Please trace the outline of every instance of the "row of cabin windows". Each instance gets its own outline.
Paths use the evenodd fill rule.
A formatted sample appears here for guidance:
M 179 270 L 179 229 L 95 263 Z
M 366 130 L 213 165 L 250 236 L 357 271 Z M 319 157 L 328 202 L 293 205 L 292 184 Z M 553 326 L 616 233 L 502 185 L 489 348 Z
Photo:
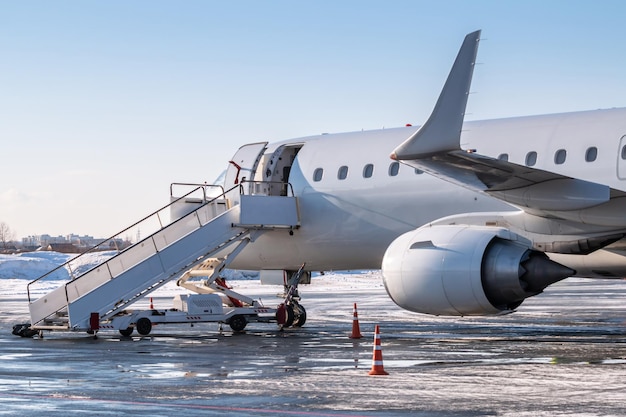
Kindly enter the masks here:
M 555 152 L 554 157 L 554 163 L 558 165 L 564 164 L 566 160 L 567 156 L 567 151 L 564 149 L 560 149 Z M 596 147 L 589 147 L 585 153 L 585 162 L 593 162 L 597 159 L 598 151 Z M 538 155 L 536 151 L 531 151 L 526 154 L 525 165 L 530 167 L 535 165 L 537 162 L 537 157 Z M 509 157 L 508 153 L 503 153 L 498 156 L 498 159 L 505 161 L 508 161 Z M 621 153 L 622 159 L 626 159 L 626 146 L 624 146 Z
M 554 155 L 554 162 L 557 166 L 565 163 L 567 156 L 567 151 L 564 149 L 558 149 Z M 585 162 L 593 162 L 597 159 L 598 151 L 597 147 L 593 146 L 587 149 L 585 153 Z M 526 154 L 525 165 L 531 167 L 537 163 L 537 157 L 538 155 L 536 151 L 531 151 Z M 398 162 L 393 162 L 389 165 L 388 172 L 388 176 L 398 176 L 400 165 Z M 363 178 L 371 178 L 374 171 L 374 164 L 365 164 L 362 174 Z M 341 166 L 338 171 L 337 178 L 342 181 L 348 177 L 348 166 Z M 314 171 L 313 180 L 317 182 L 321 181 L 323 176 L 323 168 L 318 168 Z M 505 161 L 509 161 L 509 156 L 506 152 L 498 156 L 498 159 Z M 626 161 L 626 145 L 624 145 L 621 150 L 621 159 Z M 420 174 L 424 172 L 415 168 L 415 174 Z
M 372 178 L 374 171 L 374 164 L 366 164 L 363 168 L 362 174 L 363 178 Z M 398 175 L 400 167 L 400 164 L 397 162 L 392 162 L 388 168 L 388 175 L 392 177 Z M 349 169 L 346 165 L 339 167 L 337 174 L 337 178 L 340 180 L 344 180 L 347 178 Z M 313 181 L 318 182 L 322 180 L 324 172 L 324 168 L 316 168 L 313 174 Z M 415 169 L 415 174 L 421 174 L 424 172 L 418 169 Z

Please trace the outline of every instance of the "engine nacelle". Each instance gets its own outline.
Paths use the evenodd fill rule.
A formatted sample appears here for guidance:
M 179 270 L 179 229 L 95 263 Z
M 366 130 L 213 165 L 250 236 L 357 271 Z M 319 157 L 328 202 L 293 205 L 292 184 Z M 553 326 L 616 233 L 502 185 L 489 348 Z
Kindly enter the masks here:
M 503 228 L 452 225 L 425 227 L 404 234 L 391 243 L 383 257 L 382 270 L 385 287 L 389 295 L 396 304 L 405 309 L 416 312 L 437 315 L 490 315 L 511 312 L 522 303 L 524 299 L 542 292 L 548 285 L 573 275 L 575 271 L 552 261 L 543 253 L 532 250 L 515 234 Z

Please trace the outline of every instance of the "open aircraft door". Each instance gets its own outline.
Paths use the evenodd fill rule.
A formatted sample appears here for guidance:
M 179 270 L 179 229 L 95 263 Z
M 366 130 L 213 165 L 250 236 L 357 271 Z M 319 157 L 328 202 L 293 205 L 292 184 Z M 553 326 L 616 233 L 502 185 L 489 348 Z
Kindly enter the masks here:
M 255 172 L 268 142 L 260 142 L 245 145 L 239 148 L 229 163 L 224 180 L 224 188 L 227 190 L 234 186 L 242 183 L 242 180 L 254 180 Z M 232 205 L 239 204 L 239 189 L 231 191 L 228 196 Z M 244 192 L 247 194 L 251 192 L 254 183 L 244 183 Z

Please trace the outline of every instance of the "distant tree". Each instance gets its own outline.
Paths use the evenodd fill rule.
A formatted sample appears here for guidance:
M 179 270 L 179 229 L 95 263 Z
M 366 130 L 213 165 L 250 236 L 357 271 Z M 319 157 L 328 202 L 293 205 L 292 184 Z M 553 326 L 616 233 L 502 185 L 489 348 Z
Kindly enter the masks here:
M 5 251 L 7 248 L 9 243 L 13 241 L 15 239 L 15 235 L 14 233 L 8 225 L 4 222 L 0 222 L 0 243 Z

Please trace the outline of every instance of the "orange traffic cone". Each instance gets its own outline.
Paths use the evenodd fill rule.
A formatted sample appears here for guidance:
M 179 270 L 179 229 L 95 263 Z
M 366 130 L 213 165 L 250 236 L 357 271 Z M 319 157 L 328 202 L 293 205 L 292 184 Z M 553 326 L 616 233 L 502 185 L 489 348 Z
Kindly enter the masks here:
M 153 304 L 153 299 L 154 298 L 150 297 L 150 305 L 149 307 L 150 309 L 154 309 Z
M 368 374 L 371 375 L 388 375 L 388 373 L 384 370 L 383 363 L 382 353 L 380 341 L 380 336 L 379 325 L 376 325 L 375 328 L 374 340 L 373 355 L 373 360 L 372 367 Z
M 358 339 L 362 338 L 360 331 L 359 321 L 358 320 L 357 305 L 358 304 L 354 303 L 353 313 L 352 332 L 349 338 L 354 339 Z

